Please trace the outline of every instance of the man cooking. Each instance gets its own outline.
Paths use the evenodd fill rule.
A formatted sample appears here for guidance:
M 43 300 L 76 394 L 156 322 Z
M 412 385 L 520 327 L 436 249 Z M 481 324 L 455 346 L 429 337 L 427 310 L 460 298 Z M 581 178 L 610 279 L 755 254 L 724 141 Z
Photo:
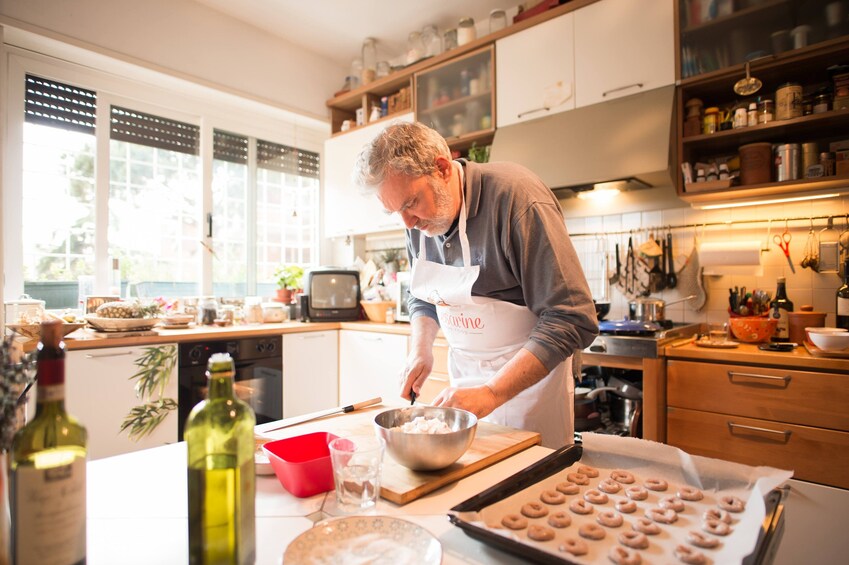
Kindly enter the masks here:
M 534 174 L 519 165 L 508 163 L 479 164 L 463 160 L 453 161 L 446 141 L 436 131 L 420 123 L 393 123 L 362 150 L 353 174 L 356 184 L 374 191 L 388 213 L 399 213 L 405 222 L 407 247 L 412 266 L 409 306 L 412 330 L 412 345 L 401 394 L 405 399 L 419 393 L 433 366 L 432 344 L 440 327 L 448 342 L 450 386 L 438 395 L 432 404 L 465 409 L 494 423 L 539 432 L 544 446 L 555 448 L 572 442 L 574 389 L 570 359 L 573 353 L 590 345 L 598 330 L 593 301 L 554 193 Z

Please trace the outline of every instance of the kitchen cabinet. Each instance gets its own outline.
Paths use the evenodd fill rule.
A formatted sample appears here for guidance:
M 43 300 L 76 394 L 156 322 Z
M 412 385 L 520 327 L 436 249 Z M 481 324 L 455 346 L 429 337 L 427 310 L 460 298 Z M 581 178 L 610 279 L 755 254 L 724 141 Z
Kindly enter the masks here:
M 849 389 L 845 387 L 846 375 L 834 372 L 792 369 L 779 366 L 733 363 L 688 361 L 672 359 L 667 364 L 667 442 L 693 454 L 729 460 L 751 465 L 765 465 L 794 471 L 794 478 L 842 488 L 849 488 L 849 475 L 845 470 L 849 465 L 849 414 L 845 411 L 849 401 Z
M 69 413 L 78 419 L 87 428 L 89 459 L 97 459 L 178 442 L 178 412 L 177 347 L 175 343 L 141 347 L 123 347 L 70 351 L 66 352 L 66 407 Z M 150 432 L 130 438 L 130 429 L 122 431 L 121 426 L 133 417 L 137 418 L 138 425 L 142 427 L 150 425 Z M 163 418 L 155 425 L 157 417 Z
M 647 2 L 635 2 L 631 0 L 601 0 L 574 12 L 574 35 L 576 107 L 581 107 L 673 84 L 675 80 L 674 4 L 667 0 L 654 0 Z
M 364 194 L 353 183 L 351 175 L 358 156 L 365 144 L 372 140 L 395 119 L 409 122 L 413 122 L 413 114 L 409 112 L 400 115 L 392 120 L 385 120 L 332 137 L 325 142 L 324 161 L 324 218 L 325 236 L 330 237 L 352 235 L 404 229 L 403 222 L 399 215 L 387 215 L 375 195 Z
M 494 115 L 495 105 L 493 49 L 491 45 L 416 74 L 415 79 L 415 108 L 416 120 L 431 127 L 440 133 L 454 150 L 466 149 L 474 143 L 478 145 L 489 145 L 495 130 Z
M 574 17 L 571 12 L 496 41 L 496 70 L 497 122 L 499 128 L 573 109 L 575 105 L 574 88 L 575 77 L 574 48 Z
M 338 406 L 338 330 L 283 334 L 283 417 L 287 418 Z
M 399 392 L 401 384 L 400 380 L 405 366 L 407 353 L 407 337 L 403 335 L 388 334 L 366 331 L 342 330 L 339 334 L 339 405 L 347 405 L 379 396 L 386 402 L 400 402 Z

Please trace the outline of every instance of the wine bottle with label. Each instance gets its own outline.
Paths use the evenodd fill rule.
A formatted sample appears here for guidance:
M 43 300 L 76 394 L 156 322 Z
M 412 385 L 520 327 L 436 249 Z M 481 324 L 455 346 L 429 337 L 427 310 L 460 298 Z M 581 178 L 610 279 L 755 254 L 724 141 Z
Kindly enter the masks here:
M 837 291 L 836 296 L 836 325 L 837 327 L 849 330 L 849 258 L 844 261 L 843 284 Z
M 770 305 L 770 316 L 778 321 L 775 333 L 771 340 L 775 342 L 785 342 L 789 341 L 789 312 L 793 312 L 794 308 L 793 302 L 788 299 L 786 288 L 786 280 L 784 276 L 777 279 L 777 288 L 775 296 Z
M 80 564 L 86 562 L 86 448 L 87 434 L 85 428 L 67 413 L 64 405 L 65 357 L 62 321 L 43 322 L 37 356 L 37 405 L 35 417 L 14 436 L 10 456 L 12 539 L 12 562 L 18 564 L 42 563 L 63 564 Z
M 208 397 L 194 407 L 187 420 L 184 435 L 187 444 L 188 472 L 189 558 L 190 564 L 210 564 L 214 563 L 251 564 L 255 562 L 255 493 L 254 436 L 255 416 L 251 407 L 235 396 L 234 389 L 234 363 L 229 354 L 219 353 L 211 356 L 208 363 Z

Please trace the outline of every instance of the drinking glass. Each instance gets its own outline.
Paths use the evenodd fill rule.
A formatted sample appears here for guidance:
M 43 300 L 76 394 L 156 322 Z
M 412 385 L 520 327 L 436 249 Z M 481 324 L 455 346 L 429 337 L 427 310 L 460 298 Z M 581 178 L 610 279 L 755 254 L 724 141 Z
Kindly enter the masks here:
M 380 493 L 380 478 L 385 447 L 385 441 L 377 436 L 357 435 L 334 439 L 329 445 L 334 478 L 337 505 L 343 512 L 350 513 L 362 512 L 375 506 Z

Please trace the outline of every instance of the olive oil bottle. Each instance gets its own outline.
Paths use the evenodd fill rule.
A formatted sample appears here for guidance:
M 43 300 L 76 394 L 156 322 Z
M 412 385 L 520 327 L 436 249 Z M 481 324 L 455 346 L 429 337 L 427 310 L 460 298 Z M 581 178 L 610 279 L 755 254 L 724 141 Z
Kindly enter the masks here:
M 188 473 L 189 559 L 192 564 L 250 564 L 255 562 L 255 511 L 254 431 L 255 416 L 250 406 L 235 396 L 233 383 L 235 371 L 233 361 L 229 354 L 221 353 L 212 356 L 208 363 L 208 397 L 193 408 L 187 420 L 184 435 L 187 444 Z
M 777 288 L 775 296 L 770 305 L 770 317 L 777 320 L 777 324 L 775 334 L 770 340 L 774 342 L 789 342 L 789 312 L 794 312 L 794 303 L 788 298 L 786 288 L 786 280 L 784 276 L 777 279 Z
M 10 456 L 12 539 L 12 562 L 17 564 L 48 563 L 60 565 L 86 563 L 86 451 L 87 434 L 86 429 L 66 413 L 64 404 L 65 358 L 62 321 L 43 322 L 37 356 L 37 405 L 35 417 L 14 436 Z

